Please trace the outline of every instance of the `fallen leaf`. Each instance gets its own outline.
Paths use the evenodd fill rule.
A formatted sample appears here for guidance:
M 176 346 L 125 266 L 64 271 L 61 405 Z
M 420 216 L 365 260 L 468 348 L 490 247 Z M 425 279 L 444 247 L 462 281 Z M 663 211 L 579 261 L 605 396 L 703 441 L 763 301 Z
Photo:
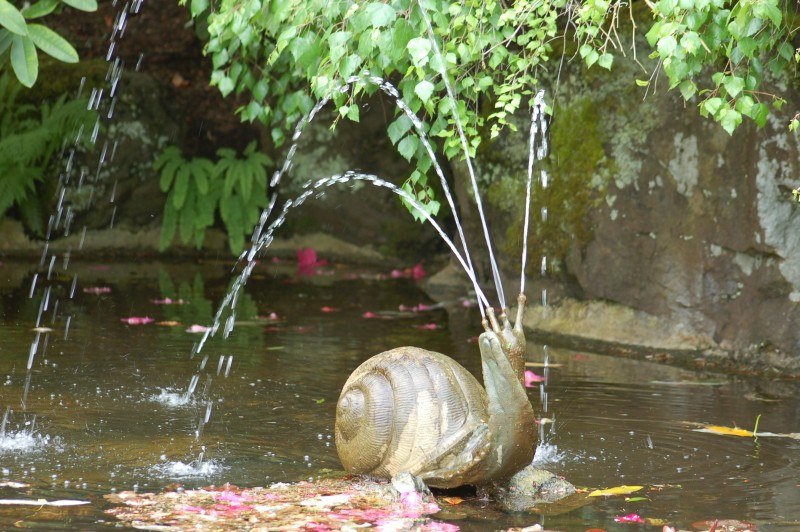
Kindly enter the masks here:
M 643 486 L 627 485 L 623 485 L 610 488 L 591 491 L 588 495 L 589 497 L 608 496 L 620 495 L 624 495 L 636 492 L 644 488 Z
M 464 499 L 457 497 L 442 497 L 442 500 L 452 505 L 458 505 L 462 503 Z
M 120 321 L 129 325 L 142 325 L 152 323 L 156 320 L 150 317 L 139 317 L 133 316 L 135 317 L 131 317 L 121 318 Z
M 15 505 L 38 506 L 54 506 L 58 507 L 67 506 L 73 506 L 90 504 L 90 501 L 68 500 L 70 499 L 49 501 L 45 499 L 0 499 L 0 505 Z
M 754 432 L 736 427 L 728 427 L 713 425 L 707 425 L 702 429 L 698 429 L 695 431 L 704 432 L 708 432 L 722 435 L 726 435 L 744 437 L 754 437 Z
M 645 520 L 637 514 L 633 513 L 625 515 L 616 517 L 614 519 L 615 522 L 626 523 L 645 523 Z
M 646 497 L 636 496 L 638 497 L 627 497 L 625 498 L 626 502 L 634 502 L 645 501 L 649 501 L 650 499 Z
M 160 321 L 156 323 L 156 325 L 161 326 L 174 327 L 181 326 L 181 323 L 177 321 L 172 320 L 169 320 L 165 321 Z
M 525 383 L 525 387 L 532 387 L 536 383 L 541 383 L 546 381 L 545 377 L 537 374 L 529 370 L 525 370 L 524 373 Z
M 171 83 L 174 87 L 179 88 L 183 88 L 189 86 L 189 82 L 184 79 L 179 73 L 174 73 L 171 79 Z
M 542 362 L 525 362 L 525 366 L 528 367 L 543 367 L 558 368 L 562 367 L 562 364 L 554 363 L 548 363 L 546 364 Z

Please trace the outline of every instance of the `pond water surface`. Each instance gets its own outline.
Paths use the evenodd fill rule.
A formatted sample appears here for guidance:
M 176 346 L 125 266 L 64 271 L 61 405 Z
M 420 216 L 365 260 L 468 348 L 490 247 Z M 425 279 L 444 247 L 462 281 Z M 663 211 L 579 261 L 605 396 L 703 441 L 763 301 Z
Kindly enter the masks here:
M 377 271 L 334 265 L 313 276 L 296 277 L 293 264 L 261 264 L 246 287 L 236 328 L 228 341 L 214 341 L 202 351 L 210 357 L 193 396 L 183 396 L 202 359 L 190 354 L 200 335 L 186 332 L 193 325 L 207 325 L 230 282 L 230 264 L 71 264 L 70 275 L 53 281 L 55 293 L 60 293 L 57 321 L 51 323 L 53 304 L 42 319 L 41 342 L 28 384 L 25 371 L 40 299 L 28 297 L 34 271 L 25 264 L 0 262 L 0 415 L 9 408 L 6 429 L 0 440 L 0 497 L 92 500 L 90 506 L 67 508 L 0 506 L 0 526 L 102 529 L 116 525 L 104 512 L 103 494 L 123 490 L 156 491 L 179 484 L 190 487 L 229 482 L 243 487 L 308 479 L 340 468 L 332 438 L 335 403 L 347 375 L 369 356 L 400 345 L 415 345 L 448 354 L 479 375 L 479 357 L 474 338 L 480 331 L 478 311 L 458 304 L 423 312 L 398 312 L 399 307 L 430 303 L 411 279 L 391 279 Z M 488 502 L 468 499 L 445 519 L 466 529 L 497 529 L 541 523 L 550 529 L 581 530 L 592 527 L 623 530 L 635 525 L 616 523 L 613 518 L 631 513 L 687 529 L 702 519 L 735 519 L 755 523 L 761 529 L 800 529 L 800 441 L 789 438 L 750 438 L 695 432 L 693 422 L 751 428 L 760 414 L 758 430 L 779 433 L 800 432 L 800 390 L 797 384 L 699 372 L 641 361 L 550 348 L 549 415 L 555 422 L 542 465 L 586 489 L 641 484 L 643 500 L 626 501 L 624 496 L 604 498 L 561 515 L 502 514 Z M 132 326 L 120 320 L 131 317 L 151 317 L 155 322 Z M 541 361 L 542 347 L 529 343 L 529 361 Z M 75 298 L 67 299 L 74 271 L 80 276 Z M 198 424 L 211 404 L 210 414 L 197 439 Z M 530 398 L 539 410 L 539 388 L 530 389 Z M 168 297 L 184 304 L 154 304 Z M 64 319 L 72 315 L 68 332 Z

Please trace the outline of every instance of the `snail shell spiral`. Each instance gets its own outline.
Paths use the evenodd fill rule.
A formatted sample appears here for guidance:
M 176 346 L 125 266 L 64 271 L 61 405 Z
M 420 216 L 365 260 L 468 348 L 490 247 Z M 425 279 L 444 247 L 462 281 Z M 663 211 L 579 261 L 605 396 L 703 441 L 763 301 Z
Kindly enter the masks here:
M 442 354 L 414 347 L 401 347 L 381 353 L 367 360 L 353 372 L 343 387 L 337 406 L 335 428 L 337 452 L 345 469 L 352 473 L 392 478 L 399 472 L 406 471 L 424 478 L 431 468 L 447 462 L 448 456 L 436 456 L 442 449 L 443 443 L 469 432 L 488 418 L 486 392 L 471 373 L 452 359 Z M 434 455 L 436 464 L 430 463 Z

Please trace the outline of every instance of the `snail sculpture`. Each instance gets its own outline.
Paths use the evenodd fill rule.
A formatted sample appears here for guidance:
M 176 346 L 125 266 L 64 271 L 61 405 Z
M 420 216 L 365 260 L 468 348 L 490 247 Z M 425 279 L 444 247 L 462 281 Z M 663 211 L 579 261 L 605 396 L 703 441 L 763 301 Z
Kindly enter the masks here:
M 537 438 L 534 412 L 524 388 L 524 365 L 525 339 L 522 327 L 525 297 L 520 293 L 515 325 L 511 325 L 505 310 L 496 318 L 492 309 L 487 309 L 488 320 L 483 321 L 485 331 L 479 338 L 484 387 L 463 367 L 448 356 L 415 347 L 401 347 L 378 354 L 366 361 L 351 374 L 343 388 L 337 405 L 335 436 L 337 451 L 344 467 L 350 473 L 392 478 L 402 471 L 421 477 L 429 486 L 445 488 L 503 482 L 532 462 Z

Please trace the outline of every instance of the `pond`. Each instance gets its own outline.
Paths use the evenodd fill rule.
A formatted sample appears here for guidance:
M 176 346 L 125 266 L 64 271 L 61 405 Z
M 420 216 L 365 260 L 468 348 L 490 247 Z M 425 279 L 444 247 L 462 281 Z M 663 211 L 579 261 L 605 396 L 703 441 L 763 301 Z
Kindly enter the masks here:
M 28 263 L 0 263 L 0 409 L 11 408 L 0 444 L 0 499 L 90 499 L 89 506 L 58 508 L 0 506 L 0 527 L 104 529 L 115 526 L 102 495 L 120 490 L 157 491 L 180 484 L 192 487 L 229 482 L 243 487 L 314 478 L 340 468 L 332 438 L 335 404 L 341 387 L 350 372 L 371 355 L 400 345 L 415 345 L 448 354 L 479 375 L 479 358 L 475 337 L 480 331 L 478 310 L 457 304 L 420 312 L 399 312 L 400 305 L 432 304 L 411 278 L 393 278 L 378 270 L 334 264 L 311 276 L 297 276 L 293 262 L 259 264 L 245 290 L 237 327 L 227 341 L 215 340 L 202 351 L 210 356 L 193 396 L 184 395 L 202 360 L 191 352 L 200 335 L 186 330 L 208 324 L 231 279 L 230 263 L 72 263 L 69 275 L 53 280 L 54 290 L 62 294 L 56 322 L 51 325 L 52 301 L 39 326 L 46 327 L 29 383 L 25 372 L 40 300 L 28 296 L 34 275 Z M 800 440 L 781 437 L 742 437 L 696 432 L 697 422 L 751 429 L 760 414 L 758 432 L 790 433 L 800 431 L 800 387 L 795 383 L 736 377 L 551 347 L 548 392 L 553 431 L 541 465 L 590 490 L 628 484 L 645 486 L 634 495 L 603 498 L 561 515 L 507 514 L 465 492 L 463 503 L 450 509 L 445 519 L 467 531 L 542 524 L 549 529 L 626 529 L 613 518 L 629 514 L 690 529 L 695 521 L 732 518 L 757 524 L 761 529 L 800 528 Z M 529 343 L 529 361 L 541 361 L 542 347 Z M 74 300 L 66 298 L 75 271 L 79 279 Z M 531 401 L 539 411 L 539 388 L 530 388 Z M 129 324 L 122 319 L 149 317 L 152 323 Z

